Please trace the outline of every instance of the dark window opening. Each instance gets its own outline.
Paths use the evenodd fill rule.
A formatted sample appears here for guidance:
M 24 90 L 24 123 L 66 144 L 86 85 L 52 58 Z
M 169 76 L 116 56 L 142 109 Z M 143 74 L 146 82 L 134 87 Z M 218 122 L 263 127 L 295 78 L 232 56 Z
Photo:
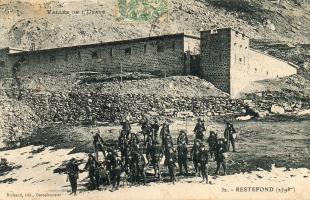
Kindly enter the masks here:
M 92 58 L 93 59 L 98 59 L 98 53 L 96 52 L 94 52 L 91 54 Z
M 175 42 L 173 40 L 172 45 L 172 50 L 175 51 Z
M 5 62 L 4 61 L 0 61 L 0 68 L 4 68 L 5 66 Z
M 145 43 L 144 45 L 144 53 L 146 53 L 147 49 L 147 45 Z
M 242 58 L 239 58 L 239 62 L 242 63 Z
M 164 52 L 164 48 L 163 45 L 158 45 L 157 48 L 157 52 Z
M 270 73 L 267 71 L 266 74 L 267 75 Z
M 113 54 L 113 49 L 111 47 L 110 51 L 110 55 L 112 58 Z
M 255 68 L 255 73 L 257 70 L 257 68 Z
M 55 56 L 50 56 L 50 62 L 53 63 L 57 60 L 56 59 Z
M 64 58 L 65 61 L 68 61 L 68 55 L 69 54 L 65 53 Z
M 131 55 L 132 53 L 132 52 L 131 48 L 126 48 L 125 51 L 125 55 Z
M 81 60 L 81 54 L 79 50 L 78 53 L 78 59 Z

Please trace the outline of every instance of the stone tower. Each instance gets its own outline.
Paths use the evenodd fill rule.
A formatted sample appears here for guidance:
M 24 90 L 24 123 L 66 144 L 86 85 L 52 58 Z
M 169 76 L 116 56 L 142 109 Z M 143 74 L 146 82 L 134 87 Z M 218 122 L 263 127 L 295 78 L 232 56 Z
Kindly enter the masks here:
M 242 34 L 230 28 L 224 28 L 226 29 L 221 29 L 205 31 L 201 31 L 201 59 L 200 63 L 201 67 L 202 77 L 210 82 L 223 91 L 228 93 L 233 96 L 236 85 L 238 80 L 235 79 L 234 72 L 234 68 L 244 68 L 248 67 L 249 53 L 249 38 Z

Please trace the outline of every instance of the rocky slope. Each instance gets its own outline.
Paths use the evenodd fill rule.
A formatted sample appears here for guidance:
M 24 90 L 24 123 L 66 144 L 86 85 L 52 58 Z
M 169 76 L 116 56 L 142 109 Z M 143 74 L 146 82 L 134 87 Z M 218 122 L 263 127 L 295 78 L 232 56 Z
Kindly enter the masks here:
M 254 38 L 267 38 L 294 43 L 309 43 L 310 11 L 307 1 L 295 0 L 283 0 L 279 1 L 261 0 L 224 0 L 220 1 L 210 0 L 168 0 L 168 7 L 165 19 L 158 22 L 146 21 L 124 21 L 118 17 L 117 8 L 117 0 L 103 1 L 98 1 L 92 0 L 88 1 L 76 0 L 72 1 L 60 0 L 56 1 L 38 0 L 2 0 L 0 3 L 0 41 L 1 47 L 10 46 L 27 49 L 34 43 L 38 49 L 72 45 L 124 39 L 163 34 L 180 32 L 184 32 L 197 35 L 201 29 L 205 29 L 227 27 L 232 27 L 241 31 Z M 72 14 L 73 11 L 85 11 L 86 9 L 97 12 L 90 14 Z

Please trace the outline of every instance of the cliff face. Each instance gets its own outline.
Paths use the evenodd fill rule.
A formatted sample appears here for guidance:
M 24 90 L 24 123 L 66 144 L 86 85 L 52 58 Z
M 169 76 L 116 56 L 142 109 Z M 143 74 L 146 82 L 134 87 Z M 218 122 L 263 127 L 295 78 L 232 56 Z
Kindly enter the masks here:
M 125 21 L 119 17 L 119 13 L 118 0 L 100 1 L 91 0 L 87 1 L 78 0 L 72 1 L 61 0 L 57 1 L 35 0 L 25 0 L 21 1 L 15 0 L 2 0 L 0 3 L 0 41 L 1 47 L 8 46 L 29 49 L 32 43 L 35 44 L 36 49 L 45 48 L 74 45 L 84 43 L 91 43 L 140 37 L 180 32 L 184 32 L 197 35 L 201 29 L 206 29 L 228 27 L 232 27 L 239 30 L 256 39 L 266 38 L 278 41 L 283 41 L 293 43 L 309 43 L 310 37 L 310 9 L 306 1 L 292 0 L 273 1 L 265 0 L 223 0 L 219 1 L 211 0 L 169 0 L 167 9 L 162 12 L 165 16 L 158 20 L 149 19 L 136 21 L 134 20 Z M 80 14 L 74 14 L 77 10 Z

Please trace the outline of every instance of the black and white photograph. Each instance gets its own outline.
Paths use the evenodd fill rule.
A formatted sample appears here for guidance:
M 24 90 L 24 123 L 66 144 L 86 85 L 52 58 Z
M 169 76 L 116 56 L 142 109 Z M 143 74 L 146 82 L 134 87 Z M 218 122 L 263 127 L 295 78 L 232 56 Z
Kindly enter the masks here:
M 310 0 L 0 0 L 0 200 L 82 200 L 86 199 L 125 200 L 255 200 L 309 200 L 310 172 Z

